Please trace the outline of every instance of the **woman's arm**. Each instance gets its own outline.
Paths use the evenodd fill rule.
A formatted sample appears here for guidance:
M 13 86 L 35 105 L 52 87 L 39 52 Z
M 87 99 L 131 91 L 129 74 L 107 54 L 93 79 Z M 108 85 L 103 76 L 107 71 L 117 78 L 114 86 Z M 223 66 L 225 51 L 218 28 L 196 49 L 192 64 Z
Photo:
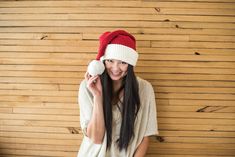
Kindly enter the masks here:
M 87 136 L 96 144 L 100 144 L 102 143 L 105 132 L 104 116 L 103 112 L 102 97 L 94 96 L 94 103 L 92 117 L 88 125 L 87 130 Z
M 93 95 L 93 107 L 92 116 L 90 121 L 87 127 L 87 136 L 96 144 L 100 144 L 104 141 L 103 140 L 105 133 L 105 126 L 103 108 L 103 103 L 102 90 L 101 81 L 99 76 L 92 76 L 90 77 L 87 73 L 85 77 L 87 80 L 87 86 Z
M 145 137 L 144 137 L 142 141 L 138 147 L 137 148 L 135 152 L 134 157 L 144 157 L 147 151 L 149 143 L 149 137 L 147 136 Z

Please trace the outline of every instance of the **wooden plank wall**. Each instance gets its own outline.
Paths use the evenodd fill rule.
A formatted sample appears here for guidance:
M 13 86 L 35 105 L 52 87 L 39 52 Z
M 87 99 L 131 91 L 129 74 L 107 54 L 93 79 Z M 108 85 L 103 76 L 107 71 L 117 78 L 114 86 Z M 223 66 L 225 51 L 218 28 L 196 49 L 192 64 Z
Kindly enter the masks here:
M 80 1 L 71 0 L 63 1 L 43 0 L 37 1 L 29 0 L 5 1 L 1 0 L 0 5 L 0 157 L 75 157 L 82 138 L 79 122 L 79 111 L 77 100 L 78 86 L 83 77 L 88 62 L 96 56 L 98 42 L 98 37 L 102 32 L 121 28 L 131 32 L 137 39 L 138 50 L 140 57 L 136 70 L 138 76 L 148 80 L 153 84 L 156 96 L 160 136 L 152 138 L 147 157 L 235 157 L 235 6 L 235 0 L 167 0 L 99 1 L 84 0 Z

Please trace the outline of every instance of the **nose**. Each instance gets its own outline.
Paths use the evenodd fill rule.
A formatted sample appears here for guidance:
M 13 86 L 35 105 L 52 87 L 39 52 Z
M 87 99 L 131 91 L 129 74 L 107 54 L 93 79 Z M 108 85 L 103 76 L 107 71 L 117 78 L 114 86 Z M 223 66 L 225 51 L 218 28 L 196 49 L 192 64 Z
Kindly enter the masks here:
M 113 70 L 119 70 L 119 62 L 115 62 L 117 61 L 113 62 L 112 67 Z

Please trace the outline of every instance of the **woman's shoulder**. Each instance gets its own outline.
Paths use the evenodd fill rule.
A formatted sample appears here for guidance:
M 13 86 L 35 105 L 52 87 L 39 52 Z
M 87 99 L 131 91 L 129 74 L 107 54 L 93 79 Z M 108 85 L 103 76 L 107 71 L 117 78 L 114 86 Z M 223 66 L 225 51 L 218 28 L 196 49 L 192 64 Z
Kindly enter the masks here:
M 91 99 L 93 97 L 91 93 L 87 87 L 87 82 L 85 79 L 81 81 L 79 87 L 79 92 L 77 93 L 81 93 L 80 94 L 82 93 L 85 94 L 85 95 L 90 97 Z
M 139 85 L 139 90 L 142 91 L 146 92 L 154 90 L 153 89 L 153 88 L 150 82 L 142 78 L 138 77 L 137 76 L 137 80 Z
M 80 83 L 79 88 L 80 90 L 85 89 L 86 89 L 86 84 L 87 84 L 85 79 L 83 79 Z
M 142 78 L 138 77 L 137 76 L 137 80 L 138 82 L 140 87 L 143 87 L 148 88 L 152 86 L 150 82 Z

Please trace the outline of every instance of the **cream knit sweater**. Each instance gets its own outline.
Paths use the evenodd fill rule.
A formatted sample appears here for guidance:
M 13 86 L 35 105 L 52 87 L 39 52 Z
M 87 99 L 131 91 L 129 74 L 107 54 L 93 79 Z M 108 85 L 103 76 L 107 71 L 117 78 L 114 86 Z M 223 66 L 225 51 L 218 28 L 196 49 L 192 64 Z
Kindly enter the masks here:
M 113 108 L 113 131 L 112 144 L 110 150 L 106 151 L 106 134 L 102 144 L 94 144 L 91 139 L 86 136 L 86 129 L 89 122 L 92 114 L 93 102 L 93 97 L 89 91 L 86 87 L 86 81 L 84 80 L 80 83 L 79 94 L 80 118 L 80 122 L 82 130 L 84 134 L 84 137 L 79 150 L 77 157 L 133 157 L 134 153 L 138 146 L 141 142 L 144 137 L 147 136 L 158 134 L 158 130 L 155 98 L 154 91 L 151 84 L 145 80 L 138 77 L 137 78 L 139 86 L 139 93 L 141 105 L 140 109 L 138 113 L 137 118 L 135 122 L 134 131 L 135 136 L 131 141 L 127 151 L 119 151 L 117 146 L 115 142 L 119 136 L 119 132 L 121 124 L 121 114 L 116 104 Z

